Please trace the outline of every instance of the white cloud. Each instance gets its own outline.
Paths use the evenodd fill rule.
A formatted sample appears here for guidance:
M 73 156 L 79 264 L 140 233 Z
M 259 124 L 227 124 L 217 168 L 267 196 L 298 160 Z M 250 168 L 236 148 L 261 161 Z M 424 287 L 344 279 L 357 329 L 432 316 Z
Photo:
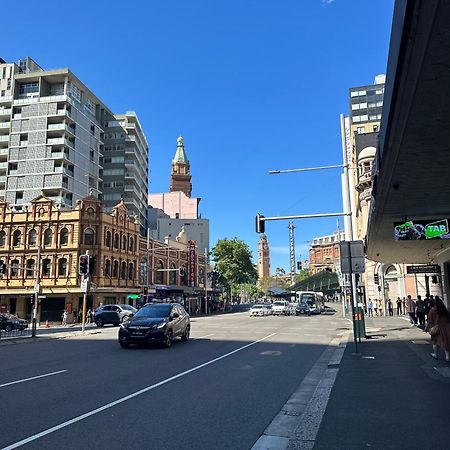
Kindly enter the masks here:
M 322 5 L 325 6 L 329 5 L 335 1 L 333 0 L 322 0 Z

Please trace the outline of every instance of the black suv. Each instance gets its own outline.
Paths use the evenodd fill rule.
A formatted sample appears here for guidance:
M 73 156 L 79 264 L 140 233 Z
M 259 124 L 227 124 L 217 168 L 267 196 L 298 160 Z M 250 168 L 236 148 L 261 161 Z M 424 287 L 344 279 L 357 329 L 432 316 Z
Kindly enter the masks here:
M 141 344 L 159 342 L 163 343 L 167 347 L 171 347 L 174 339 L 179 336 L 183 341 L 189 340 L 190 330 L 190 322 L 189 315 L 180 304 L 150 304 L 144 306 L 133 316 L 127 321 L 122 324 L 119 330 L 119 344 L 126 349 L 131 344 Z
M 2 313 L 1 315 L 0 313 L 0 330 L 5 330 L 3 331 L 9 332 L 13 330 L 18 330 L 22 331 L 28 328 L 28 323 L 27 321 L 23 319 L 19 319 L 15 316 Z
M 118 305 L 105 305 L 101 306 L 95 310 L 94 321 L 99 328 L 106 324 L 111 324 L 117 326 L 122 322 L 126 320 L 135 313 L 137 309 L 129 305 L 120 304 Z

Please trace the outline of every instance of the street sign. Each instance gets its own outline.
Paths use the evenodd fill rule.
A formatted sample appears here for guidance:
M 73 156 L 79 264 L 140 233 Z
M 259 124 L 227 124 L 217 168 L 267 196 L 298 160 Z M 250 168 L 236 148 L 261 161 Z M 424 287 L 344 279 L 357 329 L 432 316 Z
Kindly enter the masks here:
M 342 241 L 339 243 L 340 247 L 340 258 L 341 272 L 346 274 L 355 273 L 365 273 L 365 262 L 364 245 L 363 241 Z
M 35 284 L 34 287 L 34 291 L 35 293 L 39 293 L 40 289 L 40 284 Z
M 413 274 L 440 273 L 440 266 L 435 264 L 430 264 L 426 265 L 415 265 L 407 266 L 407 274 Z
M 83 293 L 87 293 L 88 291 L 88 280 L 87 276 L 85 279 L 84 276 L 81 280 L 80 288 Z
M 45 299 L 46 297 L 46 295 L 38 295 L 38 299 Z

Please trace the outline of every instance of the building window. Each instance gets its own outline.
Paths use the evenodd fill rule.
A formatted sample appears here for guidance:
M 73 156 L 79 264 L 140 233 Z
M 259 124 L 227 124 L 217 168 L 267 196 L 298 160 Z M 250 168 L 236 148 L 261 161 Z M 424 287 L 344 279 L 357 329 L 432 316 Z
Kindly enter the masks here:
M 156 280 L 156 284 L 164 284 L 164 265 L 162 261 L 158 261 L 157 265 L 156 266 L 156 274 L 155 278 Z
M 67 274 L 67 259 L 65 258 L 61 258 L 58 262 L 58 276 L 66 276 Z
M 63 228 L 60 232 L 60 244 L 63 245 L 67 245 L 69 242 L 69 233 L 67 228 Z
M 105 262 L 104 273 L 105 276 L 110 277 L 111 275 L 111 263 L 109 259 L 108 258 Z
M 176 280 L 177 276 L 176 266 L 175 263 L 172 263 L 170 267 L 169 278 L 169 284 L 171 285 L 175 285 L 177 284 Z
M 4 247 L 5 245 L 5 239 L 6 235 L 5 231 L 1 230 L 3 231 L 0 231 L 0 247 Z
M 130 263 L 128 267 L 128 278 L 129 280 L 133 280 L 134 278 L 134 267 L 133 263 Z
M 129 251 L 132 252 L 133 252 L 134 241 L 132 236 L 131 238 L 130 236 L 129 241 Z
M 365 130 L 365 128 L 363 127 L 357 127 L 357 134 L 364 134 Z
M 91 228 L 86 228 L 84 232 L 84 244 L 87 245 L 94 245 L 95 243 L 95 234 L 93 229 Z
M 15 259 L 11 261 L 10 276 L 13 277 L 18 277 L 19 271 L 19 260 Z
M 147 264 L 147 259 L 145 258 L 143 258 L 140 263 L 140 269 L 139 282 L 141 285 L 146 284 L 147 284 L 147 273 L 148 269 Z
M 51 261 L 49 258 L 45 258 L 42 263 L 42 275 L 45 276 L 50 276 L 51 268 Z
M 111 232 L 109 231 L 106 232 L 105 241 L 105 246 L 107 247 L 111 247 L 112 240 L 111 236 Z
M 114 247 L 115 249 L 119 249 L 119 235 L 116 233 L 114 237 Z
M 47 229 L 44 233 L 44 246 L 48 246 L 52 244 L 52 233 L 51 229 Z
M 13 234 L 13 246 L 17 246 L 21 245 L 21 231 L 19 230 L 15 230 Z
M 28 242 L 29 246 L 35 246 L 37 242 L 37 233 L 35 229 L 31 229 L 28 236 Z
M 127 239 L 125 235 L 122 235 L 122 250 L 125 251 L 126 251 L 127 247 Z
M 119 264 L 117 260 L 115 260 L 113 264 L 113 278 L 118 278 L 119 272 Z
M 120 278 L 124 280 L 126 279 L 127 271 L 127 267 L 125 262 L 122 262 L 121 267 L 121 274 Z
M 33 259 L 31 259 L 27 261 L 26 265 L 26 269 L 25 276 L 28 278 L 34 277 L 35 265 L 35 260 Z

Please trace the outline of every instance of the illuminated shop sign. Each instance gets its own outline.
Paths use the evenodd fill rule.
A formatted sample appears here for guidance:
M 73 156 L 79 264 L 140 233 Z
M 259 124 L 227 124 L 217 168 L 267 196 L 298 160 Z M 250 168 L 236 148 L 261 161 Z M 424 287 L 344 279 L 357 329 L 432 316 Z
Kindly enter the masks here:
M 402 223 L 398 223 L 394 224 L 394 240 L 418 240 L 441 239 L 450 239 L 450 236 L 448 223 L 448 219 L 439 219 L 441 220 L 425 221 L 409 221 Z

